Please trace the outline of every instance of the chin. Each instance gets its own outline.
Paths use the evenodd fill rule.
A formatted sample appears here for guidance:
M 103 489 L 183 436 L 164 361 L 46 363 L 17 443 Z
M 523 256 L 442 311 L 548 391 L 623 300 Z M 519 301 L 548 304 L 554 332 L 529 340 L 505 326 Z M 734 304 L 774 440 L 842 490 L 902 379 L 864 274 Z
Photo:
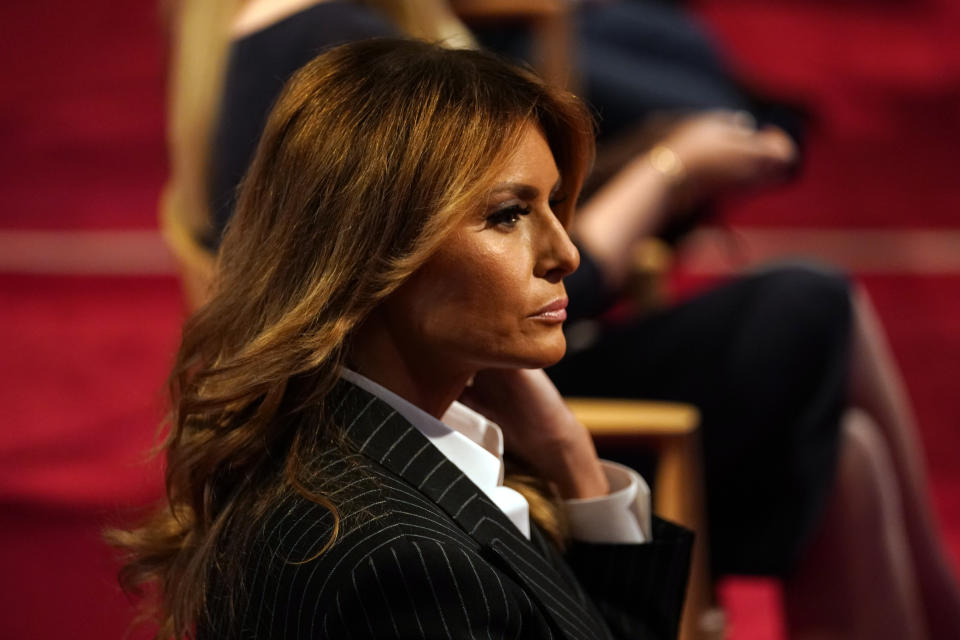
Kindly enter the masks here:
M 482 348 L 472 352 L 470 359 L 474 368 L 481 369 L 536 369 L 545 368 L 557 363 L 564 356 L 566 349 L 566 342 L 562 329 L 543 333 L 534 337 L 527 336 L 522 338 L 502 343 L 493 348 Z
M 557 336 L 542 341 L 537 344 L 537 348 L 531 351 L 519 366 L 526 369 L 536 369 L 545 368 L 553 365 L 560 361 L 564 355 L 566 350 L 566 345 L 565 338 L 561 330 Z

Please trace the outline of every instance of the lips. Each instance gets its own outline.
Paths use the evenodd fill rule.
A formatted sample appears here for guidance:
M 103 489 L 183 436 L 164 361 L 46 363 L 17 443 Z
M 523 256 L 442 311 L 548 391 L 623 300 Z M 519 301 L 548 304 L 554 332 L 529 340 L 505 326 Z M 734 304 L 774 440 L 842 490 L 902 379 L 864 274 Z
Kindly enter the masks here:
M 563 322 L 567 316 L 566 308 L 569 302 L 567 297 L 564 296 L 555 300 L 534 312 L 530 317 L 535 319 L 553 322 Z

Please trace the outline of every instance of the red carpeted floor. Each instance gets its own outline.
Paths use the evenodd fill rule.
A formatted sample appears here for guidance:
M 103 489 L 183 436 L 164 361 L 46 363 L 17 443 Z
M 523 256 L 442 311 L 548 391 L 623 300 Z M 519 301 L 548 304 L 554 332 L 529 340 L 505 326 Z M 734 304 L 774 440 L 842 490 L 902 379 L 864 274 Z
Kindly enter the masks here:
M 41 277 L 0 275 L 0 328 L 8 338 L 0 344 L 0 406 L 4 407 L 4 422 L 0 437 L 0 566 L 5 574 L 0 592 L 0 638 L 120 638 L 129 625 L 132 610 L 116 584 L 116 563 L 100 537 L 103 526 L 129 521 L 135 505 L 146 505 L 159 495 L 159 465 L 145 460 L 161 416 L 160 388 L 177 342 L 180 314 L 178 284 L 174 278 Z
M 113 581 L 114 564 L 98 533 L 108 523 L 121 521 L 159 493 L 158 463 L 142 463 L 161 414 L 161 386 L 177 340 L 180 310 L 177 286 L 173 277 L 109 277 L 0 274 L 0 406 L 5 409 L 0 441 L 0 638 L 120 638 L 132 611 Z M 733 62 L 755 85 L 802 102 L 814 113 L 806 169 L 796 184 L 738 204 L 727 212 L 731 225 L 744 227 L 957 230 L 960 193 L 953 155 L 960 144 L 960 50 L 951 44 L 960 13 L 950 2 L 816 2 L 701 0 L 696 7 L 730 51 Z M 41 0 L 0 5 L 6 37 L 0 41 L 6 71 L 0 94 L 0 231 L 14 230 L 146 229 L 154 226 L 156 197 L 163 179 L 162 20 L 153 2 L 116 3 Z M 935 503 L 956 564 L 960 567 L 960 408 L 955 391 L 960 368 L 960 273 L 859 275 L 877 304 L 914 400 L 928 454 Z M 783 637 L 775 585 L 767 581 L 732 580 L 723 587 L 735 640 Z

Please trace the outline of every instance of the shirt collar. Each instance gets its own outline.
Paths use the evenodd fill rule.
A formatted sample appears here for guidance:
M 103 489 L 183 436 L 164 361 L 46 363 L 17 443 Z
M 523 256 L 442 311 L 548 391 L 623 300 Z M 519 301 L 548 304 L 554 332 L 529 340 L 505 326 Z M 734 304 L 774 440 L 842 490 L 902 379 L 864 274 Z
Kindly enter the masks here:
M 479 413 L 458 402 L 454 402 L 439 420 L 403 398 L 359 373 L 343 367 L 340 374 L 342 378 L 376 396 L 391 406 L 416 428 L 453 463 L 479 488 L 490 497 L 494 497 L 503 482 L 504 472 L 502 431 L 497 425 Z

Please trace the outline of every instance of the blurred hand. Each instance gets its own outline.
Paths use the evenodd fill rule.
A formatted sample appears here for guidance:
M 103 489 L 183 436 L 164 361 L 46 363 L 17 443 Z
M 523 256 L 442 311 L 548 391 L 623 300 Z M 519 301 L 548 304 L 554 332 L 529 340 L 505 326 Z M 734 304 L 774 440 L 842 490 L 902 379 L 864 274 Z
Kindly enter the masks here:
M 473 385 L 465 389 L 460 401 L 496 422 L 503 429 L 506 451 L 526 462 L 543 478 L 556 484 L 563 498 L 585 498 L 606 495 L 609 491 L 608 483 L 600 465 L 593 442 L 588 432 L 576 419 L 553 384 L 542 370 L 497 369 L 481 371 L 475 376 Z
M 772 125 L 756 130 L 753 118 L 746 112 L 724 111 L 710 111 L 681 120 L 660 143 L 674 152 L 683 166 L 687 177 L 680 188 L 687 203 L 699 202 L 718 193 L 751 186 L 757 186 L 783 178 L 795 162 L 797 150 L 794 141 L 781 129 Z

